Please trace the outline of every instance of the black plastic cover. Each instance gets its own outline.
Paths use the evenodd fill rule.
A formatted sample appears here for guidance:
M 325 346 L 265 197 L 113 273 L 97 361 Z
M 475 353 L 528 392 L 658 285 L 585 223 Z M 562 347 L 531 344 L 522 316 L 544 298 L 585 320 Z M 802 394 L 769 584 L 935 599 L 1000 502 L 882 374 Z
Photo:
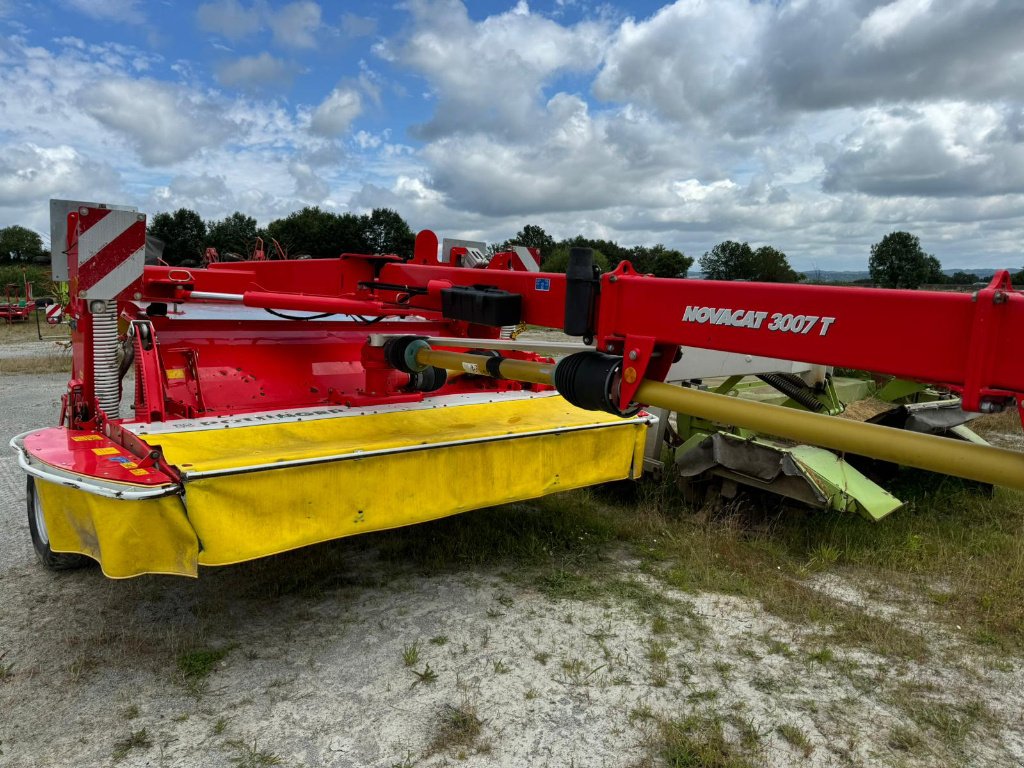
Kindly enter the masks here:
M 474 286 L 472 287 L 454 287 L 442 290 L 442 313 L 446 319 L 461 320 L 483 325 L 496 326 L 507 326 L 520 324 L 522 314 L 522 296 L 489 286 Z

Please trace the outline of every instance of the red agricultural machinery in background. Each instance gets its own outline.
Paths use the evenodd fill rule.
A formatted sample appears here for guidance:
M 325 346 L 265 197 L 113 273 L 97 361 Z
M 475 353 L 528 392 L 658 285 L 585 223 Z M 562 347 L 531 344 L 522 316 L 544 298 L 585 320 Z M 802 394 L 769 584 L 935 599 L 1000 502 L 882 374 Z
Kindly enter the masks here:
M 7 323 L 24 322 L 28 319 L 35 307 L 32 297 L 32 285 L 24 273 L 22 283 L 7 283 L 4 288 L 4 300 L 0 305 L 0 319 Z
M 991 412 L 1016 406 L 1024 392 L 1024 358 L 1007 350 L 1024 327 L 1024 296 L 1013 289 L 1005 271 L 975 295 L 657 278 L 637 273 L 627 261 L 600 275 L 587 249 L 573 249 L 566 274 L 540 272 L 535 253 L 519 248 L 486 258 L 481 244 L 439 240 L 429 231 L 419 232 L 411 261 L 393 255 L 343 253 L 333 259 L 248 261 L 189 268 L 145 265 L 145 216 L 132 209 L 54 200 L 53 225 L 55 279 L 70 280 L 73 368 L 57 426 L 27 432 L 11 441 L 28 476 L 29 528 L 44 563 L 59 569 L 95 559 L 111 578 L 150 573 L 197 575 L 199 565 L 226 565 L 344 536 L 417 523 L 473 509 L 641 475 L 646 461 L 660 455 L 658 413 L 672 412 L 809 444 L 1024 489 L 1024 456 L 1016 452 L 761 403 L 664 382 L 700 350 L 805 362 L 819 367 L 811 379 L 787 378 L 792 397 L 806 400 L 828 383 L 827 365 L 863 369 L 935 384 L 960 395 L 967 411 Z M 509 330 L 524 325 L 561 330 L 579 342 L 524 340 Z

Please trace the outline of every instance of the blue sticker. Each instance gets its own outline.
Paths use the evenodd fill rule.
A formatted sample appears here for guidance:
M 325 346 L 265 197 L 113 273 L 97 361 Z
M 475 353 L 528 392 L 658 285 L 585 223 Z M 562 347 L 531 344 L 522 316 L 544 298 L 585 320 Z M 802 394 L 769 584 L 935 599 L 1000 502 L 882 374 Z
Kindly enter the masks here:
M 550 291 L 550 278 L 536 278 L 535 283 L 535 291 L 541 291 L 546 292 Z
M 133 460 L 131 458 L 123 456 L 115 456 L 113 457 L 108 457 L 108 461 L 124 464 L 125 463 L 129 463 Z

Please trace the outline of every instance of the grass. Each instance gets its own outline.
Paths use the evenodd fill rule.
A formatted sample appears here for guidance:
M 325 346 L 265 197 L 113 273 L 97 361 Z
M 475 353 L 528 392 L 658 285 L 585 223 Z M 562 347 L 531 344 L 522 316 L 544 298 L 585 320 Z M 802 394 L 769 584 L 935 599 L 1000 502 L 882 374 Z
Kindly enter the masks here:
M 789 723 L 783 723 L 777 726 L 777 731 L 783 739 L 802 753 L 805 758 L 810 756 L 814 749 L 813 745 L 809 738 L 803 730 L 797 726 Z
M 217 664 L 227 657 L 231 649 L 227 647 L 211 649 L 198 649 L 181 653 L 178 657 L 177 662 L 178 670 L 186 680 L 202 680 L 211 674 Z
M 855 581 L 890 586 L 909 603 L 952 630 L 959 624 L 958 636 L 996 651 L 1024 653 L 1024 494 L 1001 489 L 991 498 L 967 484 L 948 478 L 938 482 L 925 473 L 906 472 L 893 489 L 907 505 L 877 524 L 851 514 L 816 511 L 795 516 L 771 496 L 694 515 L 670 484 L 642 483 L 632 497 L 604 489 L 576 491 L 430 523 L 431 535 L 422 535 L 422 525 L 376 539 L 384 558 L 432 572 L 476 566 L 505 567 L 513 584 L 534 588 L 550 599 L 628 602 L 641 613 L 656 616 L 651 631 L 697 638 L 710 632 L 697 616 L 682 618 L 656 587 L 618 574 L 614 554 L 624 546 L 641 559 L 641 569 L 655 579 L 684 592 L 729 594 L 758 601 L 765 611 L 793 624 L 817 628 L 816 646 L 858 647 L 892 658 L 923 660 L 933 654 L 927 637 L 910 622 L 894 622 L 859 605 L 843 602 L 815 587 L 820 574 L 838 572 Z
M 152 741 L 145 728 L 132 732 L 126 737 L 116 742 L 112 752 L 112 756 L 115 761 L 123 759 L 134 749 L 149 749 L 152 745 Z
M 725 733 L 723 718 L 717 714 L 695 713 L 681 718 L 660 720 L 657 728 L 648 743 L 647 766 L 662 765 L 672 768 L 752 768 L 756 764 L 751 761 L 751 750 L 728 739 Z
M 404 666 L 409 667 L 415 666 L 419 660 L 419 650 L 418 643 L 415 642 L 410 645 L 403 648 L 403 655 L 402 655 Z
M 466 760 L 471 750 L 489 752 L 489 745 L 479 743 L 483 728 L 483 723 L 477 715 L 475 708 L 466 704 L 457 707 L 445 704 L 437 718 L 434 735 L 427 749 L 428 756 L 440 753 L 454 753 L 459 760 Z
M 258 749 L 257 739 L 253 739 L 252 745 L 242 740 L 233 740 L 226 742 L 233 752 L 229 759 L 230 763 L 238 768 L 266 768 L 283 764 L 281 758 L 267 750 Z

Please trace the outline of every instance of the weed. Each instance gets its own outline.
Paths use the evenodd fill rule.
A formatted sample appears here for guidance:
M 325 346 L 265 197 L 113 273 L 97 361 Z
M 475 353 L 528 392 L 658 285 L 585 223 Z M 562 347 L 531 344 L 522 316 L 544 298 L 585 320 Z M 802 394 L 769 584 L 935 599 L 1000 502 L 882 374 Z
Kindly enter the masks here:
M 412 752 L 408 750 L 403 759 L 397 762 L 391 764 L 390 768 L 414 768 L 416 761 Z
M 723 731 L 721 718 L 715 715 L 701 714 L 692 714 L 684 718 L 661 721 L 658 733 L 658 738 L 650 747 L 654 755 L 673 768 L 751 768 L 752 764 L 740 748 L 727 740 Z
M 145 728 L 131 732 L 127 737 L 116 742 L 112 754 L 115 761 L 123 759 L 132 750 L 137 748 L 142 749 L 149 749 L 152 745 L 152 741 Z
M 430 666 L 428 662 L 423 671 L 412 670 L 417 679 L 412 683 L 412 687 L 414 687 L 418 684 L 433 684 L 438 678 L 437 673 Z
M 704 689 L 702 690 L 695 690 L 686 696 L 688 700 L 694 702 L 700 702 L 713 701 L 717 699 L 719 695 L 719 691 L 715 689 Z
M 418 663 L 419 659 L 419 652 L 418 643 L 415 642 L 410 645 L 403 648 L 403 662 L 405 667 L 411 667 Z
M 140 711 L 137 705 L 131 705 L 122 710 L 122 717 L 126 720 L 131 720 L 139 717 Z
M 499 618 L 507 614 L 497 609 L 492 607 L 487 610 L 486 614 L 488 618 L 493 619 Z
M 530 687 L 524 694 L 524 698 L 527 700 L 533 700 L 539 697 L 539 693 L 535 687 Z
M 638 721 L 649 721 L 654 719 L 655 715 L 653 710 L 649 704 L 643 703 L 631 709 L 628 715 L 628 720 L 630 724 L 634 724 Z
M 666 647 L 662 643 L 656 642 L 651 642 L 648 646 L 646 654 L 646 658 L 653 664 L 662 664 L 667 662 L 668 656 Z
M 428 754 L 432 755 L 442 752 L 448 752 L 454 749 L 459 749 L 461 754 L 477 746 L 483 727 L 483 723 L 478 717 L 474 708 L 466 704 L 456 707 L 446 704 L 437 718 L 436 732 L 428 747 Z
M 506 594 L 503 593 L 498 595 L 496 599 L 499 604 L 509 609 L 514 603 L 513 598 Z
M 788 723 L 784 723 L 777 726 L 777 732 L 789 743 L 801 751 L 805 757 L 809 757 L 814 748 L 805 732 L 797 726 Z
M 493 669 L 496 674 L 506 674 L 511 670 L 504 662 L 500 659 L 493 662 Z
M 199 649 L 182 653 L 178 656 L 177 665 L 180 673 L 187 680 L 200 680 L 210 675 L 216 665 L 228 655 L 231 649 L 226 647 L 214 649 Z
M 539 651 L 534 654 L 533 659 L 542 665 L 546 665 L 550 658 L 550 653 L 546 652 Z
M 658 635 L 668 633 L 669 625 L 668 621 L 664 616 L 658 615 L 653 618 L 651 622 L 651 633 Z
M 890 732 L 888 742 L 891 748 L 912 753 L 918 752 L 924 743 L 923 739 L 918 731 L 912 728 L 902 725 L 897 725 L 892 728 Z
M 733 669 L 733 664 L 721 660 L 717 660 L 713 663 L 713 667 L 724 680 L 729 680 L 731 672 Z
M 835 656 L 832 650 L 827 647 L 823 647 L 813 652 L 809 653 L 807 657 L 809 661 L 824 664 L 832 662 L 835 660 Z
M 563 682 L 577 686 L 581 686 L 586 685 L 592 676 L 607 665 L 603 664 L 589 669 L 586 664 L 582 659 L 574 658 L 563 660 L 561 667 L 564 674 Z
M 276 766 L 282 763 L 281 758 L 269 751 L 259 749 L 255 737 L 251 745 L 247 741 L 233 740 L 226 742 L 236 753 L 229 758 L 230 762 L 238 768 L 269 768 L 269 766 Z
M 793 657 L 794 653 L 790 646 L 786 643 L 775 639 L 770 639 L 767 643 L 768 654 L 779 655 L 789 658 Z
M 227 727 L 230 718 L 223 717 L 219 717 L 215 723 L 213 729 L 213 733 L 217 735 L 223 734 Z
M 446 645 L 449 641 L 448 637 L 444 635 L 439 635 L 429 639 L 429 643 L 436 646 L 442 646 Z
M 974 699 L 961 702 L 951 703 L 933 698 L 919 686 L 903 685 L 895 692 L 894 701 L 918 726 L 935 734 L 941 742 L 953 749 L 960 748 L 968 736 L 979 726 L 994 724 L 998 718 L 982 701 Z

